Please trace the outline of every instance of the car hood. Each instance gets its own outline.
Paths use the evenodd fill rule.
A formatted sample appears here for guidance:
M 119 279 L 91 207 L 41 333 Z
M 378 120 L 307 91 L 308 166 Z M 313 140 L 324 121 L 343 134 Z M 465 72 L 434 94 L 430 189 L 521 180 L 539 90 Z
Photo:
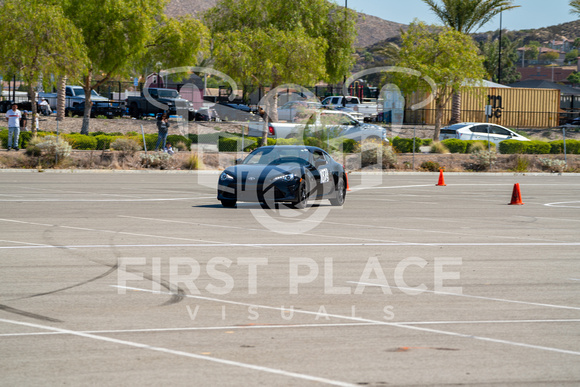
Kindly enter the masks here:
M 292 173 L 300 176 L 304 166 L 297 163 L 283 163 L 285 164 L 267 165 L 262 164 L 256 165 L 241 164 L 229 167 L 223 171 L 237 178 L 247 179 L 252 178 L 256 180 L 265 179 L 270 179 L 280 175 Z

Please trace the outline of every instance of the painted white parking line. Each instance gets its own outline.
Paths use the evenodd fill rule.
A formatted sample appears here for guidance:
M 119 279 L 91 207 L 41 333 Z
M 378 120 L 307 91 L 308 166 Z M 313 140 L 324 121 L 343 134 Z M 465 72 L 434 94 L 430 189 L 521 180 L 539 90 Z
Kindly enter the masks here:
M 148 202 L 171 201 L 196 200 L 215 199 L 215 196 L 207 197 L 194 197 L 172 198 L 155 198 L 145 199 L 147 198 L 140 199 L 134 198 L 136 199 L 76 199 L 58 198 L 52 199 L 48 198 L 40 199 L 0 199 L 0 202 L 68 202 L 134 202 Z
M 70 245 L 54 246 L 50 245 L 28 246 L 0 246 L 0 249 L 37 249 L 48 248 L 89 249 L 101 248 L 105 249 L 116 248 L 183 248 L 181 247 L 203 248 L 210 247 L 214 248 L 245 247 L 253 248 L 260 247 L 366 247 L 397 247 L 402 246 L 425 247 L 528 247 L 571 247 L 580 246 L 580 242 L 568 242 L 554 243 L 550 242 L 528 243 L 518 243 L 514 242 L 498 243 L 443 243 L 437 242 L 429 243 L 407 242 L 394 242 L 376 243 L 372 242 L 364 243 L 237 243 L 233 243 L 211 242 L 213 243 L 169 244 L 116 244 L 100 245 L 96 244 L 92 245 Z M 183 238 L 174 238 L 177 239 L 185 239 Z
M 18 325 L 76 336 L 101 341 L 138 348 L 150 351 L 154 351 L 172 355 L 180 356 L 232 366 L 263 372 L 274 374 L 286 377 L 338 386 L 353 387 L 357 385 L 339 381 L 288 371 L 229 360 L 203 355 L 161 347 L 153 346 L 145 344 L 86 333 L 66 329 L 31 323 L 4 319 L 0 319 L 0 321 L 9 324 Z
M 301 328 L 344 327 L 380 325 L 375 323 L 362 323 L 335 323 L 329 324 L 325 323 L 315 324 L 273 324 L 259 325 L 261 324 L 249 325 L 219 326 L 197 327 L 167 328 L 124 329 L 112 330 L 78 331 L 83 333 L 100 334 L 134 333 L 167 332 L 201 331 L 226 330 L 242 330 L 265 329 Z M 16 333 L 0 334 L 0 337 L 25 336 L 48 335 L 57 335 L 63 333 L 57 332 L 28 332 L 26 333 Z
M 563 202 L 547 203 L 543 205 L 550 207 L 565 208 L 580 208 L 580 205 L 568 205 L 571 204 L 580 204 L 580 201 L 571 201 L 569 202 Z
M 165 332 L 209 331 L 234 330 L 279 329 L 312 328 L 345 327 L 357 327 L 380 326 L 384 324 L 371 322 L 367 323 L 361 322 L 355 323 L 324 323 L 302 324 L 267 324 L 220 326 L 194 327 L 126 329 L 108 330 L 101 330 L 79 331 L 83 333 L 98 334 L 142 333 Z M 573 323 L 580 322 L 580 319 L 554 319 L 552 320 L 496 320 L 462 321 L 421 321 L 397 322 L 397 324 L 404 325 L 471 325 L 476 324 L 480 325 L 501 324 L 518 324 Z M 65 333 L 57 332 L 27 332 L 25 333 L 12 333 L 0 334 L 0 337 L 40 336 L 49 335 L 59 335 Z
M 400 231 L 410 231 L 420 233 L 428 233 L 460 236 L 470 236 L 491 238 L 523 240 L 558 242 L 558 240 L 538 238 L 533 238 L 514 236 L 496 235 L 492 236 L 486 235 L 482 235 L 479 233 L 469 233 L 453 231 L 446 231 L 426 229 L 416 228 L 408 228 L 388 226 L 383 226 L 363 224 L 349 223 L 328 221 L 324 220 L 323 224 L 335 225 L 352 227 L 358 229 L 380 229 Z M 305 219 L 300 221 L 308 222 L 311 220 Z
M 324 317 L 335 318 L 350 321 L 365 322 L 369 322 L 387 326 L 407 329 L 450 336 L 508 345 L 526 348 L 579 356 L 580 352 L 550 347 L 529 344 L 499 339 L 434 329 L 411 325 L 405 325 L 398 323 L 381 321 L 352 316 L 324 313 Z M 252 304 L 243 302 L 232 301 L 208 297 L 192 295 L 182 295 L 183 297 L 235 305 L 285 312 L 289 309 L 282 307 L 276 307 L 265 305 Z M 168 292 L 163 292 L 146 289 L 125 286 L 109 285 L 112 287 L 165 295 L 175 295 L 174 293 Z M 322 314 L 318 311 L 309 311 L 301 309 L 293 309 L 293 313 L 319 316 Z
M 53 227 L 67 229 L 77 230 L 81 231 L 100 232 L 118 235 L 125 235 L 141 237 L 163 239 L 175 240 L 188 241 L 197 241 L 216 244 L 220 244 L 224 242 L 217 241 L 205 240 L 197 238 L 185 238 L 165 236 L 155 235 L 149 234 L 133 233 L 120 231 L 100 229 L 96 229 L 83 227 L 77 227 L 60 225 L 50 224 L 44 224 L 32 222 L 28 222 L 8 219 L 0 219 L 0 221 L 31 225 L 38 225 L 46 227 Z M 36 247 L 52 247 L 47 245 L 40 245 Z M 52 246 L 58 248 L 62 248 L 65 246 Z M 1 249 L 6 247 L 0 247 Z
M 501 302 L 522 304 L 526 305 L 547 307 L 563 309 L 580 310 L 580 307 L 576 307 L 559 305 L 539 303 L 523 301 L 504 299 L 489 297 L 471 295 L 447 292 L 436 291 L 432 290 L 425 289 L 421 289 L 421 292 L 423 292 L 441 295 L 469 298 L 479 299 L 491 301 L 496 301 Z M 385 287 L 395 289 L 418 291 L 417 289 L 397 286 L 393 286 L 381 284 L 371 283 L 352 281 L 347 281 L 347 283 L 364 285 L 367 286 Z

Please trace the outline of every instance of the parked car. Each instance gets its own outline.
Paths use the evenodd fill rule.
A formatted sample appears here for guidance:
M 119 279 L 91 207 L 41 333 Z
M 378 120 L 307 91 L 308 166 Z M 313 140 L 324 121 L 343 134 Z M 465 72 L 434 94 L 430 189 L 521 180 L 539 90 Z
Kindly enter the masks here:
M 322 101 L 322 105 L 329 108 L 343 107 L 344 108 L 350 108 L 362 115 L 361 120 L 369 121 L 374 119 L 378 113 L 378 105 L 376 101 L 369 103 L 361 103 L 358 97 L 350 96 L 331 96 L 326 98 Z
M 129 114 L 135 118 L 139 118 L 150 115 L 156 115 L 165 111 L 171 115 L 175 115 L 183 113 L 190 121 L 194 119 L 195 115 L 195 110 L 191 102 L 181 97 L 177 90 L 160 88 L 148 88 L 150 98 L 146 97 L 142 92 L 140 96 L 130 96 L 126 98 L 126 103 L 129 108 Z
M 252 112 L 252 110 L 249 106 L 241 104 L 229 103 L 219 103 L 212 106 L 218 114 L 222 121 L 239 121 L 243 122 L 252 121 L 257 121 L 261 118 Z
M 365 118 L 363 114 L 358 112 L 353 109 L 348 107 L 339 106 L 335 106 L 329 109 L 343 112 L 347 113 L 354 118 L 359 121 L 365 121 Z
M 529 139 L 511 130 L 499 125 L 484 123 L 459 123 L 441 129 L 439 139 L 440 141 L 445 139 L 454 138 L 464 140 L 488 140 L 496 145 L 500 142 L 506 140 L 530 141 Z
M 307 146 L 268 146 L 258 148 L 251 153 L 240 163 L 224 170 L 220 175 L 218 182 L 217 197 L 224 207 L 234 207 L 238 201 L 262 203 L 266 207 L 273 207 L 276 202 L 288 202 L 296 208 L 305 208 L 312 199 L 329 199 L 333 206 L 343 206 L 346 196 L 346 178 L 344 167 L 333 159 L 329 154 L 320 148 Z
M 123 116 L 125 109 L 121 104 L 117 103 L 108 102 L 100 101 L 96 101 L 92 103 L 90 117 L 104 116 L 108 118 L 121 117 Z M 74 106 L 66 108 L 64 113 L 68 116 L 84 116 L 85 104 L 84 101 L 79 103 Z
M 219 115 L 215 109 L 211 108 L 200 108 L 195 114 L 195 120 L 198 121 L 220 121 L 220 119 Z
M 322 108 L 321 104 L 317 102 L 305 101 L 290 101 L 278 108 L 278 121 L 286 121 L 293 122 L 296 116 L 302 116 L 306 114 L 310 115 L 309 112 Z
M 321 109 L 314 112 L 307 118 L 298 123 L 270 123 L 268 126 L 268 136 L 274 138 L 300 138 L 318 134 L 327 131 L 326 138 L 332 141 L 339 141 L 346 138 L 359 142 L 367 140 L 388 142 L 386 134 L 386 129 L 377 125 L 360 122 L 347 113 L 341 111 Z M 264 126 L 263 122 L 250 123 L 248 127 L 248 134 L 251 136 L 261 137 Z

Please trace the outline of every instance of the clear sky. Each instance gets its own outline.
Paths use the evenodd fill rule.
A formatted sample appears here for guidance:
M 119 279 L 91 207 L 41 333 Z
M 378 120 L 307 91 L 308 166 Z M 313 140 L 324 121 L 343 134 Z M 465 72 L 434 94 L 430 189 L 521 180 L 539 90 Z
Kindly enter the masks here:
M 569 0 L 517 0 L 513 2 L 521 7 L 504 12 L 502 18 L 502 25 L 504 29 L 515 30 L 540 28 L 577 20 L 578 16 L 570 14 Z M 347 0 L 347 6 L 360 12 L 379 17 L 386 20 L 405 24 L 409 24 L 415 18 L 430 24 L 441 24 L 422 0 Z M 497 16 L 476 32 L 482 32 L 499 29 L 499 16 Z M 345 5 L 345 0 L 334 0 L 339 5 Z

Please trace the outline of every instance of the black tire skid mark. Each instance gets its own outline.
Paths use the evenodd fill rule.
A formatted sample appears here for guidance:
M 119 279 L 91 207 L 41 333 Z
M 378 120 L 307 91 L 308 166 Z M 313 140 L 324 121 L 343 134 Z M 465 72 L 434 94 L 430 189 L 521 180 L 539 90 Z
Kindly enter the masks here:
M 7 305 L 0 304 L 0 310 L 10 313 L 11 313 L 31 318 L 38 320 L 49 322 L 61 323 L 65 321 L 41 315 L 25 311 L 7 306 Z
M 89 258 L 77 250 L 75 257 L 79 257 L 80 256 L 88 261 L 104 266 L 109 267 L 109 270 L 97 276 L 81 282 L 65 287 L 50 291 L 12 299 L 11 301 L 21 300 L 26 299 L 54 294 L 85 285 L 106 277 L 112 274 L 118 270 L 118 258 L 123 254 L 115 248 L 114 240 L 115 236 L 113 235 L 110 241 L 110 246 L 114 252 L 114 256 L 117 260 L 117 263 L 113 264 L 102 262 Z M 144 279 L 157 283 L 170 292 L 174 292 L 169 299 L 160 305 L 161 306 L 171 305 L 179 302 L 183 300 L 186 293 L 181 287 L 172 285 L 169 281 L 161 278 L 158 279 L 143 272 L 136 270 L 126 270 L 135 273 L 142 274 Z M 54 226 L 44 231 L 44 240 L 49 242 L 45 244 L 67 251 L 70 250 L 63 245 L 56 243 L 51 235 L 54 228 L 59 226 Z

